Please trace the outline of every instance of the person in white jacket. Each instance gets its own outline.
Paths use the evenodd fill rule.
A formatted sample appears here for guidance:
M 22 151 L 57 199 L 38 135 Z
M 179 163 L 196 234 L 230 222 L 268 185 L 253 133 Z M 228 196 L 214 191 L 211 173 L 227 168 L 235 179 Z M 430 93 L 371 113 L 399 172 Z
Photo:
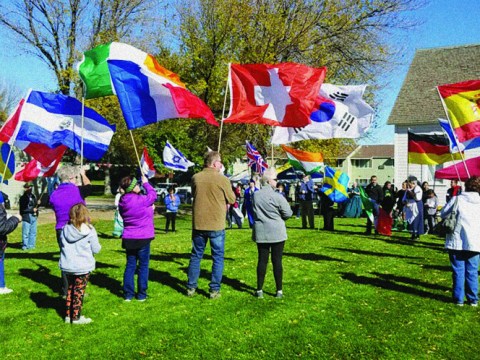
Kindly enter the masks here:
M 453 290 L 453 299 L 456 305 L 463 306 L 465 296 L 469 305 L 473 306 L 477 306 L 478 302 L 478 273 L 480 246 L 480 221 L 478 221 L 478 212 L 480 208 L 480 177 L 471 177 L 465 184 L 465 192 L 451 199 L 442 210 L 441 216 L 444 220 L 452 211 L 456 211 L 456 224 L 453 233 L 447 234 L 446 238 L 445 247 L 448 251 L 452 268 Z
M 70 219 L 68 224 L 62 229 L 60 237 L 60 249 L 61 251 L 59 265 L 61 270 L 66 274 L 68 282 L 68 288 L 66 300 L 66 313 L 65 322 L 75 324 L 85 324 L 90 323 L 92 319 L 81 316 L 84 295 L 90 274 L 95 268 L 95 263 L 94 254 L 98 253 L 101 249 L 95 228 L 89 224 L 89 214 L 85 205 L 81 203 L 75 205 L 71 208 L 69 213 Z

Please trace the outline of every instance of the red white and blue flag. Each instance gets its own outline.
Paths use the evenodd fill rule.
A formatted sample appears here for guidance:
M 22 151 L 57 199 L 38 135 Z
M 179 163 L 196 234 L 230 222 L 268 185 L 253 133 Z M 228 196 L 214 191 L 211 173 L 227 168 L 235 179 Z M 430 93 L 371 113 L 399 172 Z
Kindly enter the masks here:
M 249 159 L 248 166 L 255 172 L 261 174 L 268 168 L 268 164 L 266 163 L 261 155 L 255 147 L 248 141 L 246 141 L 247 158 Z
M 144 147 L 140 163 L 141 163 L 142 173 L 144 175 L 149 179 L 155 176 L 156 171 L 154 166 L 154 162 L 152 160 L 149 155 L 146 147 Z

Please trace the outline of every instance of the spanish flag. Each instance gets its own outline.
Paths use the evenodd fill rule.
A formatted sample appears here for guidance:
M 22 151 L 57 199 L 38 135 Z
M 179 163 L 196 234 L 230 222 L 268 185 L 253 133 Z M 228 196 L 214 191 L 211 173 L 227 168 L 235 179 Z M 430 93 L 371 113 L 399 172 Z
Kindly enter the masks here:
M 461 143 L 480 136 L 480 80 L 470 80 L 457 83 L 438 86 L 438 90 L 447 110 L 448 115 L 457 137 Z
M 444 134 L 436 133 L 427 133 L 415 134 L 412 132 L 408 131 L 408 163 L 432 165 L 435 165 L 447 162 L 452 160 L 452 155 L 449 150 L 449 144 L 448 140 Z M 460 152 L 453 154 L 453 159 L 461 160 Z

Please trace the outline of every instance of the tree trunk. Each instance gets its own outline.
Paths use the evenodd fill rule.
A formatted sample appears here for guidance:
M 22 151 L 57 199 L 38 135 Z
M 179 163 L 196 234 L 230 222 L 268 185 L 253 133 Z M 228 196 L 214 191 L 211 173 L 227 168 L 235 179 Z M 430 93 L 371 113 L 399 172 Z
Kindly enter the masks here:
M 105 175 L 105 179 L 104 184 L 105 184 L 104 193 L 106 195 L 110 195 L 112 194 L 111 189 L 111 183 L 110 172 L 110 168 L 107 164 L 104 171 Z

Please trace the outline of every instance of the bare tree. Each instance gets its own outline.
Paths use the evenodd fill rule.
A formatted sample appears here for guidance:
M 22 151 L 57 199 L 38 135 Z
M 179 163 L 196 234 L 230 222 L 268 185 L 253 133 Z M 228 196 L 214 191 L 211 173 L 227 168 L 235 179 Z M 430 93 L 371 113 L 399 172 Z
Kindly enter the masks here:
M 140 25 L 144 25 L 151 17 L 145 16 L 157 1 L 153 0 L 14 0 L 6 4 L 0 5 L 0 24 L 10 30 L 15 40 L 19 40 L 25 52 L 39 57 L 55 74 L 60 92 L 64 94 L 71 94 L 75 77 L 74 64 L 79 58 L 80 53 L 98 43 L 119 40 L 134 36 Z

